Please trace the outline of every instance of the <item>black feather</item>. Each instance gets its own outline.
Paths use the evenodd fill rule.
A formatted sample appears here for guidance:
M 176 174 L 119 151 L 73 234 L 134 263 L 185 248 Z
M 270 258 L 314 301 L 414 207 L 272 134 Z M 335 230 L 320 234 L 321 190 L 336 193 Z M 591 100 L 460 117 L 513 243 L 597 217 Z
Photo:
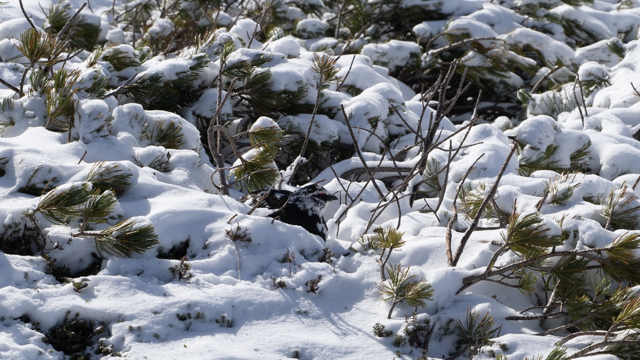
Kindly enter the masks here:
M 326 223 L 322 215 L 326 206 L 327 202 L 337 200 L 337 197 L 327 192 L 322 186 L 315 184 L 310 184 L 293 192 L 286 190 L 270 190 L 262 202 L 258 207 L 264 207 L 276 210 L 268 216 L 289 224 L 301 226 L 309 232 L 322 237 L 326 242 L 326 236 L 327 228 Z M 238 200 L 244 203 L 253 206 L 262 198 L 267 191 L 263 190 L 245 194 Z

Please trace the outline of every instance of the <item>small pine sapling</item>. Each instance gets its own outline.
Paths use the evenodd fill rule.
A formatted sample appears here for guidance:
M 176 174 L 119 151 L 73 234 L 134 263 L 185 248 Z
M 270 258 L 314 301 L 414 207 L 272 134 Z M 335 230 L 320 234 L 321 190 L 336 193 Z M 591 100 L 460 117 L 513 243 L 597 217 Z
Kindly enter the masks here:
M 422 194 L 429 198 L 434 198 L 439 197 L 443 189 L 443 187 L 439 179 L 438 175 L 442 170 L 440 163 L 434 158 L 432 158 L 427 161 L 425 171 L 423 177 L 423 183 L 418 189 L 418 193 Z
M 252 240 L 249 233 L 247 228 L 241 228 L 238 222 L 236 226 L 237 227 L 225 230 L 227 236 L 231 240 L 234 245 L 236 251 L 236 255 L 238 268 L 238 280 L 241 280 L 241 269 L 239 253 L 238 242 L 243 242 L 250 243 Z
M 232 328 L 234 325 L 234 323 L 232 319 L 227 317 L 227 315 L 225 314 L 223 314 L 218 318 L 214 321 L 222 327 Z
M 389 337 L 393 335 L 393 331 L 389 330 L 388 329 L 387 331 L 385 326 L 379 323 L 376 323 L 373 327 L 373 332 L 375 336 L 380 337 Z
M 406 337 L 400 334 L 396 334 L 392 342 L 392 345 L 396 347 L 401 347 L 406 345 L 407 344 L 407 340 Z
M 609 229 L 610 226 L 616 229 L 635 229 L 638 225 L 638 214 L 640 214 L 640 204 L 637 197 L 630 188 L 624 183 L 619 187 L 621 188 L 611 190 L 607 196 L 601 202 L 601 214 L 607 221 L 605 225 L 605 229 Z
M 462 187 L 458 197 L 462 205 L 458 210 L 464 210 L 465 216 L 469 219 L 474 219 L 487 195 L 487 188 L 485 182 L 480 182 L 474 187 L 470 184 Z M 486 219 L 498 223 L 504 215 L 494 204 L 494 200 L 492 198 L 491 203 L 492 206 L 488 206 L 484 211 L 483 214 Z
M 572 198 L 574 191 L 581 183 L 573 183 L 577 174 L 577 173 L 573 175 L 573 179 L 569 179 L 570 174 L 564 174 L 560 177 L 556 177 L 552 180 L 550 180 L 544 184 L 545 190 L 548 194 L 548 203 L 551 205 L 556 205 L 561 206 L 566 205 L 568 201 Z
M 322 250 L 322 254 L 318 259 L 319 262 L 323 262 L 325 263 L 332 264 L 333 262 L 333 258 L 336 254 L 331 249 L 327 248 L 323 248 Z
M 108 163 L 104 162 L 96 162 L 91 169 L 87 176 L 86 181 L 91 183 L 94 189 L 99 189 L 100 193 L 111 189 L 117 196 L 122 195 L 127 187 L 131 185 L 131 178 L 133 175 L 130 169 L 116 162 Z
M 42 196 L 52 189 L 56 187 L 60 184 L 60 179 L 56 175 L 53 167 L 50 166 L 46 172 L 40 172 L 45 166 L 39 165 L 34 168 L 29 177 L 26 184 L 18 189 L 19 192 L 35 196 Z
M 417 281 L 411 281 L 416 275 L 409 275 L 410 267 L 404 268 L 399 264 L 388 267 L 389 279 L 380 283 L 374 284 L 378 290 L 383 296 L 383 301 L 391 300 L 392 303 L 388 315 L 388 319 L 391 319 L 392 312 L 396 305 L 404 301 L 411 307 L 426 307 L 425 301 L 431 300 L 434 293 L 430 284 L 426 283 L 423 278 Z
M 323 275 L 318 275 L 317 278 L 312 279 L 307 281 L 304 285 L 309 286 L 309 290 L 306 292 L 310 293 L 309 292 L 316 294 L 319 289 L 319 286 L 318 286 L 323 277 L 321 276 Z
M 161 146 L 167 149 L 180 149 L 185 143 L 184 136 L 182 130 L 182 126 L 179 122 L 161 119 L 159 119 L 149 128 L 143 125 L 143 129 L 146 128 L 141 135 L 141 140 L 147 140 L 152 145 Z
M 77 313 L 72 317 L 68 317 L 72 312 L 68 310 L 63 320 L 44 333 L 43 342 L 51 345 L 54 349 L 63 353 L 73 359 L 86 359 L 91 357 L 85 352 L 88 347 L 92 345 L 92 340 L 98 333 L 94 322 L 78 318 L 81 314 Z
M 147 224 L 132 219 L 128 219 L 120 222 L 106 229 L 98 231 L 81 231 L 71 236 L 82 236 L 93 237 L 97 248 L 100 253 L 105 252 L 116 256 L 120 255 L 131 257 L 132 253 L 143 253 L 158 243 L 158 237 L 152 224 Z
M 479 353 L 481 347 L 490 344 L 490 339 L 499 335 L 501 327 L 495 327 L 495 322 L 488 312 L 481 317 L 481 314 L 468 308 L 465 320 L 464 321 L 456 320 L 455 327 L 456 334 L 459 338 L 458 343 L 461 348 L 458 352 L 458 356 L 467 351 L 470 357 Z
M 138 154 L 134 155 L 132 158 L 132 162 L 137 166 L 141 168 L 146 167 L 151 168 L 160 172 L 166 173 L 171 171 L 170 160 L 169 162 L 171 156 L 169 152 L 165 152 L 167 153 L 162 153 L 158 155 L 146 164 L 140 158 Z
M 268 188 L 275 182 L 279 175 L 278 171 L 273 162 L 280 147 L 283 134 L 282 130 L 273 122 L 273 126 L 264 127 L 260 126 L 253 127 L 246 133 L 241 133 L 232 137 L 226 131 L 221 130 L 222 134 L 228 135 L 228 139 L 234 151 L 233 155 L 238 157 L 240 164 L 229 172 L 236 180 L 231 184 L 247 192 Z M 248 135 L 251 146 L 241 152 L 237 151 L 234 143 L 236 139 L 244 135 Z
M 419 320 L 417 314 L 415 313 L 410 317 L 406 315 L 405 320 L 407 324 L 404 329 L 404 332 L 408 340 L 410 346 L 418 348 L 419 347 L 426 351 L 428 349 L 432 334 L 433 334 L 436 324 L 431 325 L 431 319 L 427 318 L 423 320 Z
M 66 277 L 63 279 L 74 287 L 74 291 L 78 293 L 83 289 L 87 287 L 89 287 L 88 286 L 87 282 L 91 280 L 87 278 L 83 278 L 76 280 L 72 278 Z
M 287 285 L 285 281 L 281 279 L 273 278 L 275 277 L 270 276 L 270 277 L 272 281 L 274 290 L 281 289 L 283 289 L 287 287 Z
M 185 280 L 188 282 L 194 276 L 191 272 L 191 264 L 187 260 L 189 259 L 185 256 L 180 259 L 179 263 L 169 268 L 173 275 L 178 277 L 178 281 Z
M 404 246 L 405 242 L 402 238 L 404 233 L 397 231 L 394 227 L 389 227 L 385 229 L 378 229 L 374 230 L 374 234 L 372 235 L 361 236 L 359 240 L 358 240 L 365 249 L 383 249 L 378 259 L 376 259 L 380 267 L 380 273 L 381 281 L 386 281 L 385 268 L 387 263 L 392 252 Z
M 291 277 L 292 271 L 292 265 L 296 257 L 295 251 L 291 251 L 288 247 L 282 259 L 283 264 L 285 262 L 287 262 L 289 265 L 289 278 Z M 275 284 L 275 279 L 274 282 Z

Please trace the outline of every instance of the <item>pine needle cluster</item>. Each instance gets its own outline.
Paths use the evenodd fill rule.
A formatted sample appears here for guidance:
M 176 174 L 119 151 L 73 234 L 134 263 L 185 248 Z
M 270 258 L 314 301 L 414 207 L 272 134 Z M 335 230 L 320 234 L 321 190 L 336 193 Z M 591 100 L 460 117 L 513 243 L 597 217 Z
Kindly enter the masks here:
M 94 189 L 91 182 L 78 182 L 59 186 L 41 197 L 36 208 L 24 211 L 24 216 L 32 221 L 36 228 L 40 228 L 35 214 L 40 214 L 48 221 L 53 224 L 65 225 L 69 224 L 74 220 L 80 220 L 79 231 L 71 235 L 74 236 L 94 237 L 97 250 L 101 253 L 107 253 L 122 256 L 131 256 L 133 252 L 142 253 L 158 243 L 158 237 L 155 233 L 154 227 L 150 224 L 145 224 L 131 219 L 125 220 L 105 229 L 97 231 L 87 230 L 90 224 L 99 224 L 104 223 L 111 219 L 118 219 L 112 216 L 112 211 L 117 203 L 117 198 L 111 190 Z
M 268 188 L 275 183 L 280 174 L 274 163 L 274 160 L 281 145 L 282 132 L 279 128 L 275 127 L 256 127 L 251 129 L 248 133 L 252 151 L 243 156 L 239 154 L 240 165 L 229 173 L 235 178 L 235 186 L 247 192 Z
M 611 190 L 607 196 L 601 201 L 601 215 L 607 220 L 605 228 L 613 227 L 615 229 L 635 229 L 638 225 L 638 217 L 640 209 L 640 203 L 638 202 L 638 198 L 626 184 L 622 184 L 620 188 Z
M 478 354 L 482 346 L 490 344 L 490 339 L 498 336 L 501 329 L 501 327 L 495 327 L 495 322 L 492 317 L 488 312 L 483 315 L 468 308 L 464 321 L 456 320 L 455 325 L 455 332 L 459 339 L 458 344 L 461 348 L 458 354 L 462 354 L 467 351 L 471 357 L 476 354 Z
M 382 295 L 383 301 L 391 300 L 391 307 L 388 314 L 390 320 L 394 307 L 405 300 L 410 307 L 426 307 L 426 301 L 431 300 L 434 292 L 431 286 L 422 278 L 416 281 L 411 281 L 416 275 L 409 275 L 410 267 L 403 268 L 401 264 L 396 264 L 387 268 L 389 279 L 380 283 L 376 283 L 375 286 Z

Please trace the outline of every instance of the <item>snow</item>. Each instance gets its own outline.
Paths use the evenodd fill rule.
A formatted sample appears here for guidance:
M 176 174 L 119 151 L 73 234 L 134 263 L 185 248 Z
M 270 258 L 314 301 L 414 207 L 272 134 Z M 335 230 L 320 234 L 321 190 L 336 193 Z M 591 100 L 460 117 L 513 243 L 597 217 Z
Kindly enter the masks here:
M 115 88 L 132 77 L 157 74 L 169 82 L 192 70 L 194 57 L 163 54 L 119 72 L 101 59 L 94 68 L 77 58 L 63 66 L 82 71 L 69 132 L 56 132 L 44 129 L 48 119 L 44 96 L 34 93 L 21 97 L 3 87 L 0 114 L 0 218 L 4 231 L 26 228 L 35 219 L 45 239 L 48 257 L 0 253 L 0 359 L 65 359 L 65 355 L 42 340 L 45 333 L 62 322 L 69 311 L 106 328 L 98 338 L 127 358 L 260 359 L 288 359 L 298 350 L 303 359 L 413 359 L 420 353 L 408 345 L 392 346 L 393 338 L 378 338 L 371 329 L 378 322 L 401 334 L 413 313 L 437 325 L 428 354 L 432 358 L 450 357 L 458 337 L 444 329 L 448 319 L 464 321 L 468 309 L 490 314 L 502 331 L 476 358 L 489 359 L 489 349 L 514 359 L 548 354 L 565 333 L 542 337 L 533 335 L 552 327 L 538 322 L 505 320 L 538 303 L 541 283 L 530 296 L 499 284 L 480 282 L 459 293 L 465 277 L 483 272 L 506 232 L 503 228 L 473 232 L 456 268 L 447 266 L 446 229 L 458 186 L 492 187 L 515 140 L 519 145 L 496 189 L 495 208 L 509 214 L 515 205 L 524 216 L 538 208 L 550 235 L 568 235 L 556 251 L 608 246 L 629 228 L 610 232 L 600 204 L 608 194 L 626 194 L 627 209 L 640 205 L 631 188 L 640 175 L 640 104 L 632 85 L 640 85 L 638 40 L 632 40 L 640 23 L 638 9 L 618 11 L 613 0 L 575 8 L 552 1 L 403 0 L 399 7 L 415 6 L 448 15 L 452 21 L 426 21 L 411 28 L 421 42 L 390 39 L 376 43 L 362 37 L 360 54 L 331 52 L 345 45 L 324 35 L 333 31 L 327 20 L 307 15 L 292 2 L 277 9 L 292 22 L 285 35 L 260 42 L 262 27 L 254 20 L 235 17 L 237 8 L 218 15 L 217 39 L 197 50 L 213 61 L 197 75 L 204 90 L 174 112 L 146 109 L 125 96 L 98 99 L 86 92 L 96 75 L 104 75 Z M 299 143 L 311 125 L 310 139 L 317 144 L 335 144 L 351 151 L 355 144 L 362 154 L 349 155 L 315 152 L 309 161 L 338 160 L 324 170 L 304 175 L 340 198 L 328 205 L 324 214 L 329 229 L 326 242 L 302 228 L 279 221 L 236 200 L 243 194 L 232 188 L 230 196 L 220 194 L 215 169 L 202 147 L 201 132 L 216 112 L 218 96 L 225 98 L 228 92 L 212 86 L 220 69 L 220 43 L 230 38 L 236 48 L 227 60 L 227 67 L 264 58 L 259 70 L 272 73 L 267 87 L 274 92 L 304 92 L 301 103 L 313 106 L 320 90 L 321 101 L 315 112 L 248 117 L 241 95 L 233 94 L 220 110 L 223 126 L 234 133 L 269 128 L 284 131 L 283 145 Z M 533 96 L 523 120 L 501 116 L 491 123 L 480 122 L 469 130 L 445 117 L 437 125 L 435 142 L 443 141 L 424 159 L 443 166 L 459 147 L 448 168 L 436 178 L 444 184 L 442 198 L 409 199 L 412 186 L 431 175 L 425 170 L 394 195 L 389 192 L 389 174 L 406 173 L 423 160 L 414 140 L 427 135 L 437 111 L 393 74 L 418 63 L 425 41 L 442 31 L 463 37 L 492 36 L 502 40 L 479 42 L 493 51 L 488 55 L 472 49 L 459 61 L 470 68 L 490 65 L 494 55 L 532 66 L 540 65 L 520 53 L 534 49 L 547 70 L 561 64 L 576 72 L 583 84 L 602 83 L 582 95 L 572 82 Z M 29 185 L 50 196 L 83 186 L 88 193 L 97 189 L 88 174 L 100 165 L 116 167 L 131 176 L 104 223 L 90 223 L 86 231 L 102 231 L 126 219 L 134 221 L 136 229 L 152 224 L 159 243 L 130 258 L 99 252 L 99 239 L 77 232 L 84 220 L 50 221 L 41 210 L 42 196 L 24 191 Z M 382 301 L 375 285 L 380 283 L 379 252 L 363 247 L 357 240 L 389 226 L 403 232 L 406 245 L 390 254 L 389 264 L 402 264 L 416 279 L 424 278 L 436 291 L 423 309 L 400 303 L 386 319 L 391 303 Z M 0 15 L 0 78 L 18 87 L 27 61 L 17 49 L 21 33 L 30 28 L 13 0 Z M 583 25 L 599 37 L 583 47 L 570 39 L 561 26 L 546 26 L 548 34 L 525 27 L 537 21 L 518 14 L 509 8 L 527 4 L 546 6 L 539 10 Z M 335 62 L 337 80 L 322 89 L 313 68 L 313 51 L 325 49 Z M 120 50 L 128 59 L 139 59 L 141 48 L 129 46 L 130 29 L 110 26 L 105 39 L 115 45 L 102 55 Z M 71 280 L 88 284 L 77 292 L 72 283 L 56 281 L 49 267 L 66 267 L 73 273 L 84 269 L 102 256 L 97 272 Z M 145 41 L 167 37 L 175 31 L 172 19 L 154 19 L 145 24 Z M 95 15 L 110 10 L 111 1 L 93 1 L 82 17 L 94 24 L 109 25 L 108 16 Z M 530 90 L 532 75 L 507 72 L 485 78 Z M 527 159 L 539 158 L 551 147 L 556 151 L 548 160 L 555 168 L 520 174 Z M 451 239 L 455 250 L 471 220 L 458 200 L 458 220 Z M 181 259 L 157 256 L 183 245 L 191 279 L 178 279 Z M 541 200 L 553 183 L 560 192 L 573 191 L 564 204 Z M 574 153 L 591 142 L 581 172 L 575 169 Z M 158 131 L 172 127 L 182 136 L 172 144 L 160 138 Z M 344 175 L 362 168 L 362 160 L 370 168 L 383 168 L 368 181 L 366 171 Z M 495 267 L 521 259 L 512 253 L 500 255 Z M 571 353 L 587 345 L 585 339 L 565 343 Z M 243 163 L 238 157 L 228 156 L 226 171 Z M 233 241 L 232 233 L 246 229 L 248 238 Z M 612 43 L 626 50 L 623 58 L 610 51 Z M 28 13 L 40 13 L 36 2 L 26 2 Z M 244 160 L 252 160 L 259 152 L 254 149 L 242 154 Z M 480 220 L 483 227 L 495 226 L 495 220 Z M 391 157 L 406 148 L 407 158 Z M 319 0 L 299 4 L 324 6 Z M 308 284 L 320 278 L 317 291 Z M 335 255 L 321 259 L 328 249 Z
M 366 44 L 361 51 L 362 54 L 366 55 L 376 63 L 383 64 L 393 71 L 398 67 L 405 67 L 411 59 L 412 56 L 418 59 L 420 52 L 420 48 L 418 44 L 412 42 L 392 40 L 384 44 Z

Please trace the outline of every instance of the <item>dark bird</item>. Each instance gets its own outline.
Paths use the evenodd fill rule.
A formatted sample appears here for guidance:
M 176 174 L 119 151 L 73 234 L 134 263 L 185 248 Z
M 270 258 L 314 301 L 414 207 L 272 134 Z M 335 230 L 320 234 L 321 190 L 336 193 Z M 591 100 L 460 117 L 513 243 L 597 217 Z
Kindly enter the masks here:
M 319 236 L 326 241 L 327 225 L 322 215 L 326 206 L 327 202 L 337 200 L 337 197 L 330 193 L 320 185 L 312 184 L 303 187 L 294 192 L 286 190 L 265 190 L 248 193 L 243 196 L 238 200 L 248 205 L 253 206 L 264 197 L 264 200 L 257 206 L 276 210 L 267 216 L 274 218 L 289 224 L 301 226 L 309 232 Z M 266 197 L 263 196 L 269 191 Z

